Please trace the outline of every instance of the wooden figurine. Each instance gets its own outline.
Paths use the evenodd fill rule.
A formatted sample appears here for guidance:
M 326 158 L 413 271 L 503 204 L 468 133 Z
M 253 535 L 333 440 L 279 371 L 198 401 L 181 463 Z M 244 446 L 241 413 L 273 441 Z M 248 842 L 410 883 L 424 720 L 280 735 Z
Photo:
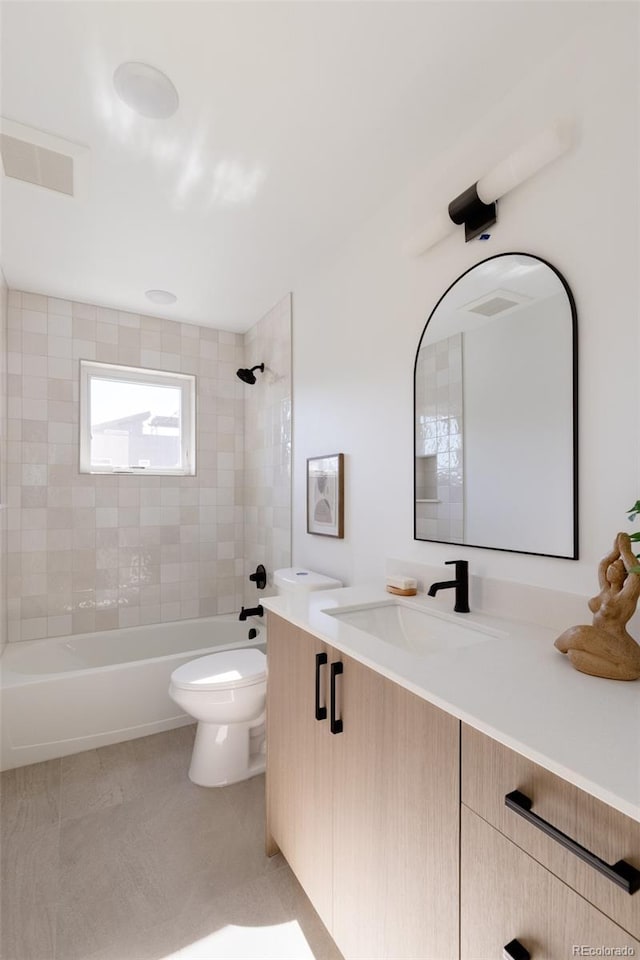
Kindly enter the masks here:
M 555 647 L 567 655 L 576 669 L 590 675 L 619 680 L 634 680 L 640 678 L 640 646 L 626 631 L 625 626 L 633 615 L 640 595 L 640 575 L 631 571 L 639 564 L 632 551 L 629 534 L 619 533 L 615 539 L 612 551 L 603 558 L 598 569 L 600 593 L 589 601 L 589 608 L 594 615 L 592 626 L 583 625 L 571 627 L 555 640 Z

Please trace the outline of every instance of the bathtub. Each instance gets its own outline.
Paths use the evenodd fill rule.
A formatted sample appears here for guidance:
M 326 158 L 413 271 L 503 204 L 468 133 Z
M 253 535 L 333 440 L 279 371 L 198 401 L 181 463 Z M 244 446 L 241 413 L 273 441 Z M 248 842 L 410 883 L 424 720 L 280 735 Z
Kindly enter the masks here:
M 0 660 L 1 712 L 0 769 L 5 770 L 159 732 L 193 722 L 168 696 L 169 675 L 181 664 L 212 652 L 250 646 L 265 650 L 267 629 L 257 621 L 240 622 L 228 616 L 179 621 L 53 639 L 8 643 Z

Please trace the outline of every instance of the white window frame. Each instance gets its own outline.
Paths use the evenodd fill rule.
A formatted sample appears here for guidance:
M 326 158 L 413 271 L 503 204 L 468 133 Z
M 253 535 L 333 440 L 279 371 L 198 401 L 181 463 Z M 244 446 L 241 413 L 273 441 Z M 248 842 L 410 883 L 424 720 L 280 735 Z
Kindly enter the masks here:
M 196 434 L 196 377 L 192 375 L 85 360 L 80 360 L 80 414 L 79 418 L 80 436 L 80 456 L 79 473 L 147 476 L 193 476 L 196 472 L 195 440 Z M 91 465 L 91 399 L 90 383 L 93 378 L 121 382 L 142 383 L 175 387 L 181 389 L 181 421 L 180 428 L 182 468 L 167 468 L 155 467 Z

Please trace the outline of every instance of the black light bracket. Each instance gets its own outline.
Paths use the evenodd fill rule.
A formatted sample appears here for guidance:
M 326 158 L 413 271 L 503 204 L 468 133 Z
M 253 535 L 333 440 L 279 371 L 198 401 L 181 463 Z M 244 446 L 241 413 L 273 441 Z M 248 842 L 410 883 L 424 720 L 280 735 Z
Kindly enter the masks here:
M 472 240 L 481 234 L 497 221 L 497 200 L 490 204 L 485 204 L 477 194 L 477 181 L 449 203 L 448 209 L 449 217 L 454 223 L 459 225 L 464 224 L 465 230 L 465 242 Z

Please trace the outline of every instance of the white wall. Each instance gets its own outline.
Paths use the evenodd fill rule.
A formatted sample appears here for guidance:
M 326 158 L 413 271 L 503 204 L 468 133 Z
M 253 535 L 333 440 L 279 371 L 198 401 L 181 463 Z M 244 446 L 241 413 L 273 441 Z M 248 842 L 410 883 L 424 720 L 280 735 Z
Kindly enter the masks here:
M 465 542 L 566 557 L 573 554 L 572 329 L 569 303 L 564 293 L 523 308 L 467 331 L 463 335 L 464 457 L 465 489 Z
M 609 547 L 617 530 L 628 528 L 625 511 L 640 493 L 638 470 L 638 7 L 634 4 L 605 3 L 594 22 L 522 84 L 512 88 L 509 76 L 504 77 L 505 98 L 491 109 L 422 178 L 399 193 L 392 183 L 385 207 L 350 238 L 317 258 L 313 267 L 294 288 L 294 560 L 351 582 L 384 575 L 385 557 L 396 556 L 434 564 L 458 555 L 469 558 L 474 573 L 584 593 L 595 592 L 596 562 Z M 416 347 L 426 319 L 439 296 L 459 274 L 484 257 L 506 251 L 529 252 L 549 260 L 564 274 L 576 298 L 579 329 L 580 401 L 580 561 L 558 560 L 418 542 L 412 540 L 412 375 Z M 489 168 L 559 116 L 574 116 L 580 127 L 580 140 L 572 151 L 502 200 L 491 242 L 465 244 L 459 230 L 421 259 L 411 260 L 401 252 L 407 236 Z M 344 542 L 305 534 L 305 458 L 337 452 L 346 454 L 346 530 Z

